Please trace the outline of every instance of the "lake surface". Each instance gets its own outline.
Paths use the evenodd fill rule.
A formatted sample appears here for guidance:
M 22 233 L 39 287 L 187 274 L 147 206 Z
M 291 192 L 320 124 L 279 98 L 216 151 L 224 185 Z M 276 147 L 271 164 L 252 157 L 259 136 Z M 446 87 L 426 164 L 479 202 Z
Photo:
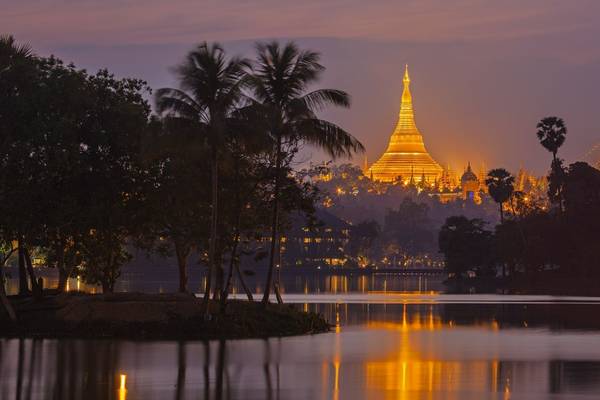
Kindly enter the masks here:
M 562 298 L 547 296 L 511 296 L 490 294 L 454 295 L 440 293 L 444 286 L 432 278 L 374 276 L 367 277 L 308 279 L 286 284 L 286 300 L 298 307 L 322 313 L 337 326 L 331 333 L 309 336 L 255 340 L 196 342 L 157 342 L 66 340 L 0 340 L 0 399 L 385 399 L 599 399 L 600 392 L 600 298 Z

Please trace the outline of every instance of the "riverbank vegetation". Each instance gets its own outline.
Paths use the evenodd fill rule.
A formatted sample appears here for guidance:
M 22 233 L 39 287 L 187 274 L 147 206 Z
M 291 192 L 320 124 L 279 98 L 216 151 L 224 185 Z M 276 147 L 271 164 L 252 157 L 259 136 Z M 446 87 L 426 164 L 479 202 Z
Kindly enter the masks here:
M 532 293 L 599 294 L 597 283 L 600 276 L 600 253 L 597 248 L 600 238 L 600 171 L 585 162 L 575 162 L 565 167 L 564 161 L 557 156 L 558 150 L 565 141 L 567 130 L 563 119 L 548 116 L 539 122 L 536 133 L 541 143 L 553 156 L 548 176 L 548 202 L 536 202 L 514 188 L 514 179 L 505 169 L 490 170 L 487 181 L 491 196 L 498 203 L 502 222 L 492 229 L 481 220 L 458 216 L 448 218 L 439 233 L 439 249 L 444 255 L 447 270 L 457 279 L 477 276 L 479 281 L 495 282 L 506 289 Z
M 227 299 L 233 275 L 243 281 L 240 260 L 244 255 L 269 264 L 262 304 L 268 303 L 272 288 L 281 302 L 274 272 L 281 234 L 293 212 L 313 212 L 317 190 L 292 168 L 294 157 L 303 145 L 315 146 L 336 158 L 364 150 L 362 144 L 339 126 L 318 117 L 317 113 L 329 106 L 349 107 L 349 96 L 341 90 L 315 88 L 324 70 L 318 53 L 298 48 L 294 43 L 258 43 L 254 60 L 231 56 L 218 44 L 202 43 L 192 49 L 174 70 L 179 86 L 153 91 L 142 79 L 118 78 L 105 69 L 93 74 L 53 57 L 39 57 L 26 45 L 19 44 L 9 35 L 0 38 L 0 241 L 2 253 L 0 277 L 3 281 L 2 266 L 16 257 L 20 296 L 31 296 L 39 302 L 49 293 L 64 293 L 68 277 L 77 276 L 87 283 L 100 285 L 104 293 L 113 292 L 122 267 L 131 257 L 130 248 L 176 257 L 179 270 L 179 292 L 189 292 L 187 273 L 189 265 L 199 265 L 207 269 L 203 302 L 204 314 L 215 311 L 209 300 L 220 303 L 221 312 L 227 311 Z M 36 255 L 41 255 L 48 266 L 58 269 L 59 282 L 56 288 L 44 288 L 33 267 Z M 4 292 L 4 284 L 0 284 L 3 309 L 11 319 L 19 318 Z M 251 291 L 246 290 L 249 301 L 253 300 Z

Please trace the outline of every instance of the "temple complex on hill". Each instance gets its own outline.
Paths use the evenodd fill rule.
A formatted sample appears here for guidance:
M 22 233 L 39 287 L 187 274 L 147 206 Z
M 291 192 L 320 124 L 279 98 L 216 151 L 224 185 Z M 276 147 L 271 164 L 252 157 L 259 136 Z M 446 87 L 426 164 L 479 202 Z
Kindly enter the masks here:
M 400 180 L 406 183 L 417 183 L 434 185 L 441 176 L 443 169 L 429 154 L 426 150 L 422 136 L 415 124 L 410 87 L 410 80 L 408 72 L 408 66 L 406 66 L 403 81 L 404 87 L 398 121 L 395 129 L 391 136 L 387 149 L 383 155 L 366 171 L 366 175 L 377 181 L 392 182 Z

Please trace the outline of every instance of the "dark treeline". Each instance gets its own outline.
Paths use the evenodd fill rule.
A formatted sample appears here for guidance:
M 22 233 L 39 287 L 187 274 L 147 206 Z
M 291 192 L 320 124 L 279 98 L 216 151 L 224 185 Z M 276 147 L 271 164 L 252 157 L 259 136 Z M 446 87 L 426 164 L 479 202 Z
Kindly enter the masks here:
M 541 290 L 548 286 L 562 286 L 566 289 L 570 281 L 576 287 L 588 287 L 600 277 L 600 253 L 597 246 L 600 241 L 600 171 L 584 162 L 576 162 L 566 166 L 557 154 L 566 137 L 567 130 L 562 118 L 549 117 L 541 120 L 537 126 L 537 135 L 542 146 L 553 155 L 548 178 L 548 204 L 539 204 L 514 188 L 514 177 L 504 169 L 494 169 L 489 172 L 486 181 L 490 195 L 499 205 L 501 223 L 492 230 L 481 220 L 459 216 L 449 217 L 439 233 L 439 247 L 445 258 L 448 271 L 459 276 L 471 271 L 479 275 L 497 276 L 498 270 L 504 278 L 508 275 L 512 278 L 523 277 L 527 285 L 539 285 Z
M 318 118 L 317 112 L 330 105 L 349 107 L 349 95 L 336 89 L 312 89 L 324 70 L 317 52 L 299 49 L 293 42 L 282 45 L 276 42 L 257 44 L 255 60 L 228 56 L 220 46 L 203 43 L 194 48 L 174 70 L 180 87 L 152 90 L 139 79 L 118 79 L 105 69 L 93 74 L 53 57 L 40 57 L 8 35 L 0 38 L 0 237 L 3 266 L 12 255 L 18 259 L 19 294 L 41 296 L 44 290 L 32 266 L 33 254 L 41 254 L 59 273 L 58 291 L 64 291 L 68 277 L 79 275 L 85 282 L 102 285 L 103 291 L 113 291 L 121 266 L 132 257 L 127 250 L 133 246 L 177 258 L 181 292 L 187 291 L 187 264 L 203 264 L 208 269 L 204 298 L 226 299 L 233 273 L 242 278 L 238 263 L 243 255 L 262 256 L 269 269 L 263 301 L 277 288 L 273 273 L 281 230 L 291 212 L 313 210 L 317 191 L 291 168 L 295 153 L 305 144 L 321 148 L 334 158 L 364 150 L 361 144 L 339 126 Z M 155 101 L 153 112 L 148 97 Z

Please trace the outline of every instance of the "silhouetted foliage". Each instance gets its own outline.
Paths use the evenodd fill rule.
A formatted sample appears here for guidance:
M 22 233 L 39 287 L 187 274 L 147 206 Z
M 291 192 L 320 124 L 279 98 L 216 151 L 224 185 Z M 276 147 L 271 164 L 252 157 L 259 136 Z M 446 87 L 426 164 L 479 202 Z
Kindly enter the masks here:
M 287 169 L 299 145 L 303 143 L 315 146 L 324 150 L 333 157 L 350 156 L 355 152 L 364 150 L 362 144 L 340 127 L 328 121 L 320 119 L 315 113 L 330 105 L 348 107 L 350 103 L 349 97 L 344 91 L 333 89 L 319 89 L 309 92 L 309 86 L 317 82 L 325 68 L 320 63 L 320 53 L 300 49 L 292 41 L 283 46 L 276 42 L 257 44 L 257 62 L 249 80 L 256 102 L 253 107 L 255 115 L 259 116 L 264 133 L 270 137 L 273 143 L 271 154 L 273 166 L 273 195 L 271 225 L 271 244 L 267 277 L 262 303 L 268 302 L 273 284 L 273 272 L 279 240 L 279 229 L 281 186 Z
M 439 234 L 439 246 L 440 252 L 444 254 L 446 268 L 449 272 L 459 276 L 469 271 L 477 271 L 481 274 L 485 275 L 490 273 L 492 262 L 491 252 L 492 248 L 492 232 L 485 229 L 485 223 L 477 219 L 469 219 L 463 216 L 448 217 Z
M 409 197 L 405 197 L 402 201 L 397 209 L 389 209 L 385 217 L 383 231 L 387 246 L 394 244 L 398 251 L 398 254 L 404 257 L 422 255 L 420 254 L 430 254 L 435 251 L 435 234 L 429 216 L 429 207 L 423 203 L 417 203 Z
M 495 202 L 499 204 L 501 223 L 504 219 L 503 207 L 504 203 L 508 201 L 513 193 L 514 189 L 514 178 L 507 170 L 500 168 L 498 169 L 493 169 L 489 171 L 485 182 L 488 188 L 489 193 Z
M 558 150 L 562 145 L 566 139 L 567 129 L 563 119 L 556 117 L 545 117 L 537 125 L 537 136 L 542 146 L 552 153 L 552 154 L 555 161 Z
M 373 248 L 376 240 L 381 236 L 381 227 L 377 222 L 373 220 L 364 221 L 356 225 L 352 226 L 350 234 L 350 242 L 348 248 L 349 254 L 356 259 L 359 266 L 364 266 L 372 264 L 376 261 L 372 259 L 373 255 L 377 254 L 377 251 Z

